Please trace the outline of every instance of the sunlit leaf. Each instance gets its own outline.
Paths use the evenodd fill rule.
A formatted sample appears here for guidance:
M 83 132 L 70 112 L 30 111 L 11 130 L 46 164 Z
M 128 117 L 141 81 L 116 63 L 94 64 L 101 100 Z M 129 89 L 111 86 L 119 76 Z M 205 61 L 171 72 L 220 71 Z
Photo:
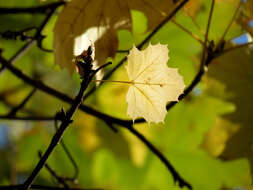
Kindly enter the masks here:
M 166 107 L 166 103 L 169 101 L 178 101 L 179 94 L 182 94 L 185 86 L 182 76 L 180 76 L 177 69 L 173 68 L 168 68 L 167 64 L 168 58 L 168 49 L 166 45 L 158 44 L 154 46 L 150 44 L 145 50 L 141 51 L 134 47 L 133 48 L 128 56 L 128 63 L 126 67 L 127 72 L 131 85 L 129 88 L 127 95 L 127 99 L 128 107 L 127 114 L 134 120 L 138 117 L 143 117 L 148 123 L 153 122 L 163 122 L 164 119 L 167 112 Z

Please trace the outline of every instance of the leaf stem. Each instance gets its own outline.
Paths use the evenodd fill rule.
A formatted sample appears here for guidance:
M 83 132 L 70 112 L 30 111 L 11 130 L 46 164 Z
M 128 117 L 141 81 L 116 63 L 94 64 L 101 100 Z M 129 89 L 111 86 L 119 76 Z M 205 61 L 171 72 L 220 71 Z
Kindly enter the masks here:
M 105 82 L 120 83 L 132 85 L 136 84 L 149 85 L 159 85 L 157 86 L 172 85 L 176 83 L 167 84 L 169 83 L 155 83 L 143 82 L 127 81 L 111 80 L 92 80 L 92 82 Z
M 224 49 L 220 54 L 216 55 L 216 58 L 229 52 L 240 48 L 246 47 L 252 45 L 253 45 L 253 41 L 251 42 L 249 42 L 244 44 L 238 45 L 228 48 Z
M 214 8 L 215 0 L 212 0 L 210 12 L 209 14 L 207 26 L 205 36 L 204 46 L 201 60 L 201 64 L 200 69 L 204 70 L 202 69 L 204 69 L 205 61 L 207 46 L 208 40 L 208 36 L 211 23 L 213 12 Z
M 226 28 L 225 31 L 222 36 L 220 40 L 219 41 L 218 45 L 217 46 L 221 45 L 223 42 L 226 35 L 235 19 L 239 11 L 243 1 L 240 0 L 234 13 L 232 18 Z
M 104 80 L 100 79 L 102 80 L 92 80 L 92 82 L 102 82 L 100 83 L 106 82 L 117 83 L 130 84 L 135 84 L 133 82 L 129 81 L 125 81 L 111 80 Z
M 192 14 L 191 16 L 187 9 L 185 9 L 185 12 L 191 20 L 192 22 L 199 31 L 203 38 L 205 36 L 205 32 L 202 30 L 200 26 L 193 17 Z
M 172 20 L 172 24 L 173 23 L 181 29 L 188 34 L 194 39 L 199 42 L 202 46 L 204 46 L 204 42 L 195 34 L 191 32 L 183 26 L 174 20 Z

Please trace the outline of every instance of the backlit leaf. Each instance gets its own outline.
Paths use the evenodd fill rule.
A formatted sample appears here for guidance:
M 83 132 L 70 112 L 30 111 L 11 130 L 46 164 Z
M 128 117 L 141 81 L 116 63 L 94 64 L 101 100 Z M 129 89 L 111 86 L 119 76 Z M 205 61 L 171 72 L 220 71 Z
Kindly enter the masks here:
M 127 99 L 128 107 L 127 114 L 134 120 L 138 117 L 143 117 L 148 123 L 153 122 L 163 122 L 167 112 L 166 107 L 166 103 L 169 101 L 178 101 L 179 95 L 183 93 L 183 90 L 185 86 L 182 76 L 178 75 L 178 70 L 174 68 L 168 68 L 167 64 L 168 58 L 168 50 L 167 45 L 158 44 L 154 46 L 150 44 L 144 51 L 140 51 L 135 47 L 131 50 L 128 56 L 128 64 L 126 67 L 128 76 L 131 83 L 127 95 Z

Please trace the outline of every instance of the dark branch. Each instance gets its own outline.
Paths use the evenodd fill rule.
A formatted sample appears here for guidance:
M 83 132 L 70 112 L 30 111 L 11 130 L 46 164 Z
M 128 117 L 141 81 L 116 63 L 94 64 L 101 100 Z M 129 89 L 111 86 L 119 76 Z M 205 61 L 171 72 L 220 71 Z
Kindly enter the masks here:
M 53 121 L 56 119 L 53 115 L 53 117 L 48 116 L 50 117 L 42 116 L 22 116 L 24 117 L 18 116 L 12 116 L 4 115 L 0 115 L 0 119 L 2 120 L 17 121 L 15 120 L 28 121 Z
M 23 185 L 22 190 L 26 190 L 30 188 L 33 182 L 37 176 L 56 146 L 60 141 L 63 135 L 63 134 L 67 128 L 72 122 L 72 118 L 75 112 L 81 104 L 82 103 L 83 95 L 93 77 L 99 69 L 95 71 L 91 70 L 92 68 L 91 62 L 89 63 L 85 63 L 85 67 L 84 70 L 85 72 L 82 78 L 81 86 L 79 92 L 70 108 L 65 114 L 65 112 L 61 113 L 65 115 L 65 116 L 59 128 L 53 137 L 50 144 L 40 160 L 32 172 Z
M 27 34 L 27 32 L 33 30 L 37 30 L 37 28 L 35 27 L 29 27 L 21 30 L 16 31 L 12 31 L 8 30 L 7 31 L 0 33 L 0 35 L 1 37 L 6 39 L 9 40 L 17 40 L 19 37 L 21 41 L 25 41 L 33 39 L 33 37 Z
M 58 6 L 54 6 L 51 7 L 45 18 L 38 28 L 36 34 L 22 47 L 10 58 L 9 63 L 12 64 L 16 61 L 27 51 L 37 42 L 37 46 L 44 51 L 48 51 L 46 49 L 42 47 L 42 42 L 44 38 L 44 37 L 41 33 L 52 16 L 55 11 L 57 7 L 63 3 L 59 4 L 58 2 Z M 5 68 L 5 66 L 2 66 L 0 69 L 0 75 L 1 75 Z M 1 13 L 1 9 L 0 11 Z
M 0 7 L 0 15 L 7 14 L 44 14 L 53 9 L 55 9 L 60 6 L 65 4 L 65 2 L 61 1 L 59 2 L 57 2 L 44 5 L 40 6 L 37 6 L 25 8 L 12 8 Z
M 44 190 L 104 190 L 100 188 L 67 188 L 55 187 L 51 186 L 39 185 L 31 185 L 31 189 Z M 22 184 L 20 185 L 14 185 L 4 186 L 0 186 L 0 190 L 22 190 L 23 186 Z
M 29 77 L 26 75 L 21 71 L 12 65 L 8 63 L 8 61 L 4 59 L 4 58 L 0 56 L 0 64 L 1 62 L 3 66 L 7 68 L 16 76 L 28 84 L 40 90 L 61 100 L 70 104 L 74 104 L 74 100 L 68 96 L 50 87 L 49 87 L 40 81 L 34 80 Z M 128 120 L 124 120 L 113 117 L 93 109 L 87 106 L 82 104 L 79 108 L 85 112 L 92 115 L 105 121 L 109 121 L 115 123 L 115 124 L 124 125 L 132 124 L 132 121 Z
M 41 33 L 50 19 L 54 13 L 57 7 L 56 7 L 52 9 L 51 9 L 49 13 L 46 16 L 46 17 L 43 21 L 39 27 L 37 32 L 34 37 L 36 40 L 37 38 L 37 44 L 38 48 L 39 48 L 43 51 L 48 52 L 52 52 L 52 50 L 45 49 L 42 44 L 43 40 L 46 37 L 41 34 Z
M 31 40 L 30 40 L 15 53 L 15 55 L 14 55 L 10 58 L 9 63 L 12 64 L 16 61 L 27 51 L 34 45 L 36 41 L 33 39 Z M 5 68 L 3 65 L 0 69 L 0 77 L 3 72 Z

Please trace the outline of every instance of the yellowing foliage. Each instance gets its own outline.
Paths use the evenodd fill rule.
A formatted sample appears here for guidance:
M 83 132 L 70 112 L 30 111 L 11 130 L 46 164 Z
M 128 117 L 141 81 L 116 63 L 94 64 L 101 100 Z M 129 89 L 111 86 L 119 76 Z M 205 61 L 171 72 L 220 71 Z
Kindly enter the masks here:
M 128 56 L 128 64 L 126 68 L 129 79 L 132 84 L 129 88 L 127 95 L 127 99 L 128 107 L 127 114 L 134 120 L 138 117 L 143 117 L 148 123 L 153 122 L 157 123 L 159 122 L 163 122 L 167 112 L 166 107 L 166 103 L 169 101 L 178 101 L 179 94 L 182 94 L 185 86 L 182 76 L 180 76 L 177 69 L 173 68 L 168 68 L 167 64 L 168 58 L 168 50 L 167 45 L 158 44 L 154 46 L 150 44 L 144 51 L 140 51 L 135 47 L 131 50 Z

